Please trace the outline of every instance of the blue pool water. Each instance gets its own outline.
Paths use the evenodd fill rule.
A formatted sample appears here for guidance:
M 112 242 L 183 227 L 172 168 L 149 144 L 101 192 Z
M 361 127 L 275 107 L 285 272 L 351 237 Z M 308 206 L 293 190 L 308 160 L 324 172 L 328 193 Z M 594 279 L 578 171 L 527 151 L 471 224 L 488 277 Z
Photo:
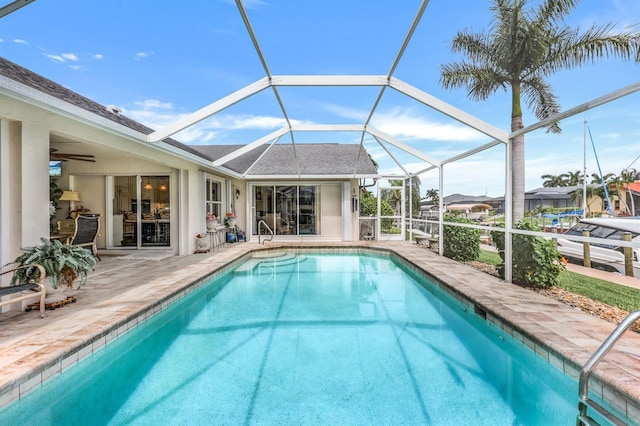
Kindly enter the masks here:
M 0 412 L 0 424 L 72 424 L 147 425 L 182 424 L 313 425 L 575 425 L 577 384 L 541 360 L 530 351 L 455 302 L 446 293 L 386 256 L 343 254 L 286 256 L 275 260 L 253 260 L 211 282 L 15 404 Z

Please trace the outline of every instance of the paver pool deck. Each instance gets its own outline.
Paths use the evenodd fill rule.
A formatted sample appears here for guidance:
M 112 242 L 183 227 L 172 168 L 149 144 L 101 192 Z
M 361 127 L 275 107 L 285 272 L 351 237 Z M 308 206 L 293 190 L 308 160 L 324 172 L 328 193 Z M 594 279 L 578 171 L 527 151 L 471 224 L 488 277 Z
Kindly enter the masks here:
M 378 251 L 395 253 L 415 268 L 426 272 L 438 280 L 440 285 L 469 306 L 468 315 L 479 314 L 495 326 L 532 349 L 541 357 L 577 379 L 583 365 L 615 328 L 614 324 L 520 287 L 506 283 L 482 272 L 440 256 L 422 246 L 406 242 L 367 241 L 351 243 L 270 243 L 261 246 L 253 242 L 231 244 L 209 253 L 158 258 L 148 257 L 141 251 L 135 256 L 110 256 L 101 254 L 103 259 L 78 294 L 76 302 L 48 312 L 46 318 L 41 319 L 36 310 L 27 313 L 16 310 L 0 314 L 0 407 L 22 397 L 35 388 L 123 334 L 189 291 L 194 282 L 202 282 L 203 278 L 252 252 L 285 248 L 330 250 L 356 248 L 368 248 Z M 640 334 L 628 330 L 594 371 L 589 389 L 621 409 L 630 423 L 640 423 Z M 578 398 L 576 386 L 576 415 Z

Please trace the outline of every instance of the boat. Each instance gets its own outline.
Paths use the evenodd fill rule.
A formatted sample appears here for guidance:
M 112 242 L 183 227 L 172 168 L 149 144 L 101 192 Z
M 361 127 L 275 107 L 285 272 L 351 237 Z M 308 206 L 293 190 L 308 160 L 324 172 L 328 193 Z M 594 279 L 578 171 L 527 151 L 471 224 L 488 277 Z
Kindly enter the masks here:
M 608 239 L 611 243 L 590 243 L 591 262 L 592 268 L 623 274 L 625 273 L 624 252 L 624 247 L 619 244 L 623 239 L 625 232 L 629 232 L 633 243 L 637 243 L 638 247 L 633 247 L 633 268 L 635 277 L 640 279 L 640 264 L 638 260 L 640 256 L 640 218 L 633 217 L 629 218 L 598 218 L 582 219 L 563 234 L 563 236 L 582 236 L 584 231 L 589 231 L 589 237 Z M 578 264 L 583 265 L 583 243 L 579 241 L 573 241 L 563 238 L 557 238 L 558 248 L 567 261 Z

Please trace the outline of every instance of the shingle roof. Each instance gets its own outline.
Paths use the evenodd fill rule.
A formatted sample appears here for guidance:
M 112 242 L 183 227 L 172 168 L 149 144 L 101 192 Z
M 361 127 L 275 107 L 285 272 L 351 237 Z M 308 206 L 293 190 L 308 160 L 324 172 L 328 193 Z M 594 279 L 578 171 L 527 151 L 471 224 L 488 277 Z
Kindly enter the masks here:
M 151 134 L 154 130 L 144 125 L 121 114 L 117 114 L 107 109 L 107 107 L 68 89 L 59 84 L 10 61 L 0 56 L 0 75 L 5 77 L 83 109 L 146 135 Z M 181 143 L 171 138 L 166 138 L 163 142 L 195 155 L 202 156 L 200 153 L 192 149 L 187 145 Z
M 225 164 L 224 166 L 238 173 L 252 175 L 272 175 L 289 176 L 301 174 L 306 175 L 348 175 L 352 174 L 361 175 L 378 175 L 377 169 L 365 149 L 358 144 L 343 144 L 324 143 L 320 144 L 295 144 L 295 153 L 293 144 L 275 144 L 271 146 L 263 145 Z M 212 160 L 217 159 L 243 146 L 241 145 L 194 145 L 193 148 Z M 299 164 L 300 171 L 296 165 Z
M 579 189 L 582 189 L 582 186 L 567 186 L 565 187 L 540 187 L 525 193 L 525 199 L 569 199 L 572 193 Z M 586 186 L 592 188 L 599 186 L 590 184 Z

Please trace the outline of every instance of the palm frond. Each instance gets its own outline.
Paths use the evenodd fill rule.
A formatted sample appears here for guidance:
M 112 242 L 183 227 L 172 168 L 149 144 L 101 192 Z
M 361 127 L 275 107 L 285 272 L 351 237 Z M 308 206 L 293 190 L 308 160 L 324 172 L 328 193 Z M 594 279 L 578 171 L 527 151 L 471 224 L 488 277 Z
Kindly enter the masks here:
M 523 81 L 521 86 L 522 94 L 528 108 L 532 109 L 539 120 L 544 120 L 560 112 L 560 106 L 550 84 L 541 77 L 535 76 Z M 548 127 L 548 131 L 555 133 L 561 132 L 558 122 L 552 124 Z

